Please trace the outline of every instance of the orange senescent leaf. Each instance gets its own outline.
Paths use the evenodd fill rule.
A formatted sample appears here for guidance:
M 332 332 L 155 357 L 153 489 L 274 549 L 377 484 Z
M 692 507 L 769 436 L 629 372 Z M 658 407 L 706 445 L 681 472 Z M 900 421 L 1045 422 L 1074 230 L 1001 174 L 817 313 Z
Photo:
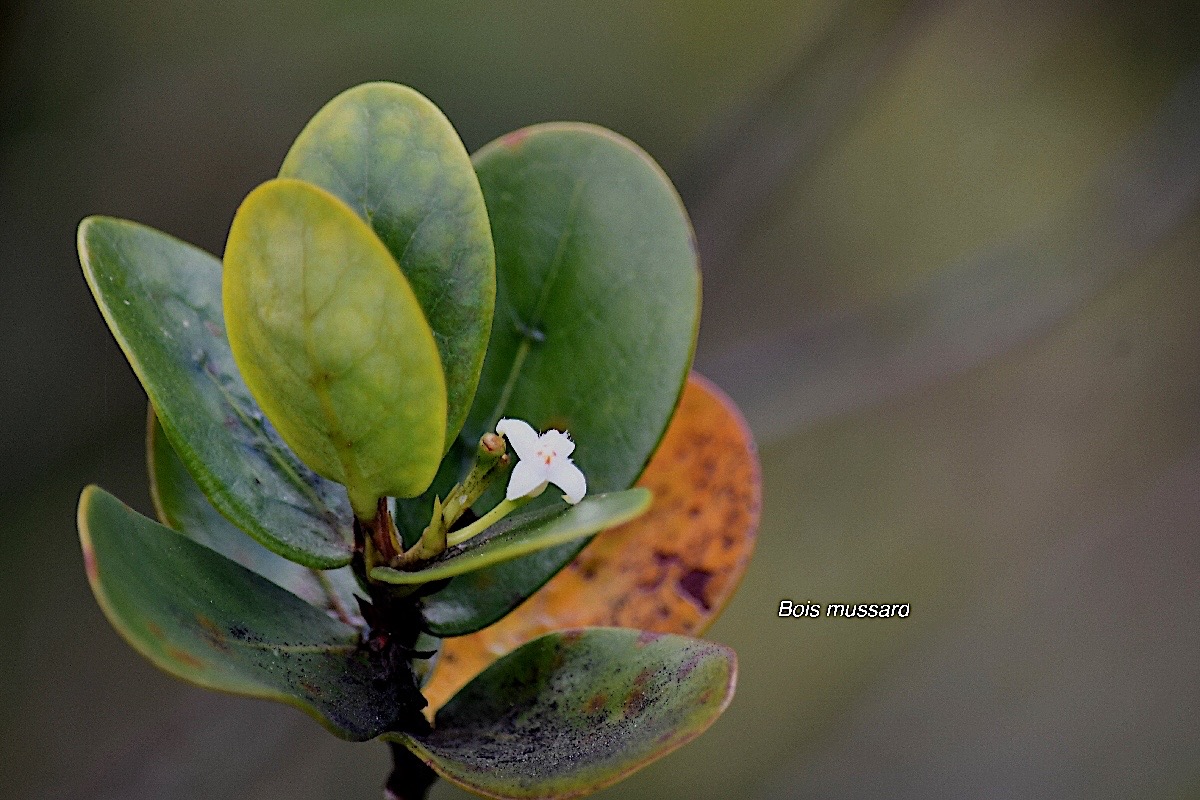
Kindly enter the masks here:
M 522 644 L 552 630 L 591 626 L 620 626 L 660 633 L 699 634 L 716 618 L 735 591 L 753 552 L 759 520 L 762 486 L 754 442 L 737 408 L 717 387 L 693 372 L 668 430 L 638 483 L 654 492 L 653 504 L 643 516 L 597 536 L 572 562 L 527 601 L 496 624 L 468 636 L 447 639 L 430 683 L 424 688 L 432 713 L 486 666 Z

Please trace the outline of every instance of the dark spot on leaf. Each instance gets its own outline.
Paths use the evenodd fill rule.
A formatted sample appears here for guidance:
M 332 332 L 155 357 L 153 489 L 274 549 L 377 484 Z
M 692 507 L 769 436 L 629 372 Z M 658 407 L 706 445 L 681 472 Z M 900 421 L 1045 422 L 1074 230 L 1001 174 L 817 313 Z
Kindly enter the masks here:
M 712 573 L 706 570 L 695 568 L 688 572 L 679 579 L 679 587 L 687 596 L 701 608 L 707 612 L 712 606 L 707 597 L 707 588 L 712 578 Z
M 160 626 L 152 622 L 147 622 L 146 625 L 148 632 L 154 637 L 160 639 L 165 639 L 165 635 Z
M 261 638 L 252 633 L 248 628 L 240 624 L 236 624 L 230 627 L 229 632 L 230 636 L 240 641 L 252 642 L 261 640 Z
M 585 707 L 585 711 L 588 713 L 596 713 L 604 710 L 607 703 L 607 696 L 602 693 L 598 693 L 591 697 Z

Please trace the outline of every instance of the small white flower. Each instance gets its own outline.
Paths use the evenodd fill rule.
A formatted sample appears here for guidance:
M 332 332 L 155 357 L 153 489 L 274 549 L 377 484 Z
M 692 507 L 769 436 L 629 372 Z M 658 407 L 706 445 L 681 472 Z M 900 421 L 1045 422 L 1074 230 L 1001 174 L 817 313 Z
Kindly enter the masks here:
M 496 426 L 496 431 L 506 437 L 519 459 L 511 475 L 506 494 L 508 501 L 522 497 L 537 497 L 551 482 L 564 491 L 563 499 L 572 504 L 578 503 L 586 493 L 586 478 L 569 457 L 575 446 L 567 433 L 551 429 L 540 435 L 526 422 L 516 419 L 501 419 Z

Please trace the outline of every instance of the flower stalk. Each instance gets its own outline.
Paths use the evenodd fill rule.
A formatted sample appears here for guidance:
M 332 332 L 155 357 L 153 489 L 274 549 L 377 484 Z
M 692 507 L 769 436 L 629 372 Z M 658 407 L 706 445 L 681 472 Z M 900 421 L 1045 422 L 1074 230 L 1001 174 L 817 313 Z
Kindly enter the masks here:
M 408 569 L 432 560 L 442 554 L 448 547 L 466 540 L 453 538 L 458 534 L 448 534 L 449 530 L 478 499 L 510 462 L 504 439 L 495 433 L 488 432 L 481 437 L 477 450 L 475 463 L 466 477 L 449 492 L 445 501 L 435 497 L 431 520 L 416 543 L 406 551 L 395 553 L 386 563 L 394 569 Z M 499 519 L 492 516 L 494 510 L 481 519 Z M 475 529 L 479 521 L 470 526 Z
M 528 502 L 533 497 L 521 497 L 514 500 L 504 499 L 497 506 L 473 523 L 449 534 L 447 538 L 447 544 L 452 547 L 463 544 L 476 536 Z
M 508 466 L 511 461 L 506 451 L 505 441 L 499 434 L 488 432 L 481 437 L 474 466 L 467 476 L 450 491 L 442 505 L 441 517 L 444 525 L 447 530 L 453 526 L 467 509 L 478 500 L 502 470 Z
M 431 519 L 418 541 L 407 552 L 397 548 L 383 562 L 394 569 L 412 569 L 441 555 L 449 547 L 459 546 L 475 537 L 532 499 L 537 497 L 552 483 L 564 491 L 563 499 L 574 505 L 586 495 L 586 478 L 570 458 L 575 446 L 568 433 L 552 429 L 540 434 L 522 419 L 499 419 L 495 433 L 486 433 L 480 439 L 474 464 L 469 474 L 450 491 L 445 501 L 435 497 Z M 511 475 L 504 500 L 476 521 L 456 531 L 450 530 L 471 505 L 475 503 L 510 462 L 506 442 L 510 444 L 520 460 Z

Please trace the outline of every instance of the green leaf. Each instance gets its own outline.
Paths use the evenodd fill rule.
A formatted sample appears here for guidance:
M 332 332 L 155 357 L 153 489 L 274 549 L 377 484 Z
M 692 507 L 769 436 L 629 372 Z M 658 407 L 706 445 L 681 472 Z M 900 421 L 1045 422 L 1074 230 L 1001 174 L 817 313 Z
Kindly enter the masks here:
M 326 571 L 314 570 L 286 559 L 263 547 L 227 520 L 211 505 L 170 444 L 151 406 L 148 410 L 147 431 L 147 457 L 151 497 L 160 521 L 194 541 L 216 551 L 284 588 L 313 605 L 348 617 L 358 614 L 356 596 L 357 582 L 349 567 Z
M 497 260 L 496 314 L 480 386 L 462 438 L 473 442 L 502 416 L 524 419 L 536 428 L 568 430 L 579 446 L 572 457 L 587 476 L 589 491 L 612 492 L 630 487 L 657 446 L 676 405 L 691 362 L 698 322 L 700 285 L 692 234 L 686 213 L 665 174 L 642 150 L 610 131 L 583 124 L 547 124 L 516 131 L 483 148 L 474 158 L 492 224 Z M 455 634 L 469 633 L 495 621 L 533 592 L 579 552 L 581 541 L 457 579 L 430 600 L 429 613 L 435 617 L 444 603 L 456 619 Z M 475 508 L 487 510 L 499 499 L 493 491 Z
M 237 370 L 226 339 L 221 300 L 222 264 L 207 253 L 145 226 L 113 218 L 90 217 L 79 225 L 78 246 L 83 270 L 100 310 L 146 391 L 173 446 L 216 509 L 270 550 L 308 566 L 327 568 L 345 565 L 350 561 L 351 515 L 344 489 L 315 475 L 289 450 L 263 416 Z
M 403 684 L 359 644 L 359 633 L 259 575 L 141 515 L 96 486 L 85 488 L 79 507 L 79 527 L 88 577 L 98 602 L 113 626 L 136 650 L 166 672 L 203 687 L 284 702 L 304 710 L 341 738 L 356 740 L 370 739 L 418 710 L 395 688 Z
M 652 497 L 648 489 L 635 488 L 626 491 L 585 497 L 581 502 L 564 511 L 556 508 L 544 508 L 508 517 L 461 545 L 450 548 L 441 556 L 419 570 L 402 571 L 380 566 L 372 570 L 371 579 L 401 585 L 421 584 L 448 578 L 478 570 L 574 540 L 591 536 L 602 530 L 624 523 L 638 516 L 648 508 Z M 432 628 L 435 634 L 438 626 L 434 624 Z
M 486 208 L 470 158 L 451 124 L 437 107 L 411 88 L 389 83 L 368 83 L 347 90 L 325 105 L 300 133 L 284 161 L 279 176 L 302 179 L 334 193 L 371 226 L 405 274 L 434 333 L 445 374 L 447 398 L 447 423 L 444 449 L 448 449 L 461 428 L 475 393 L 491 327 L 495 294 L 494 255 Z
M 346 204 L 320 188 L 294 179 L 276 179 L 259 186 L 247 197 L 234 217 L 226 249 L 223 295 L 231 349 L 248 386 L 285 441 L 319 474 L 347 486 L 352 506 L 360 518 L 373 519 L 380 496 L 413 497 L 428 488 L 441 461 L 446 420 L 446 388 L 434 337 L 406 279 L 373 231 Z
M 680 636 L 651 634 L 628 629 L 594 628 L 551 634 L 524 645 L 477 676 L 438 712 L 432 732 L 421 735 L 387 733 L 384 737 L 404 744 L 445 778 L 471 791 L 495 798 L 571 798 L 588 794 L 615 782 L 698 736 L 720 715 L 732 698 L 736 676 L 736 655 L 721 645 Z

